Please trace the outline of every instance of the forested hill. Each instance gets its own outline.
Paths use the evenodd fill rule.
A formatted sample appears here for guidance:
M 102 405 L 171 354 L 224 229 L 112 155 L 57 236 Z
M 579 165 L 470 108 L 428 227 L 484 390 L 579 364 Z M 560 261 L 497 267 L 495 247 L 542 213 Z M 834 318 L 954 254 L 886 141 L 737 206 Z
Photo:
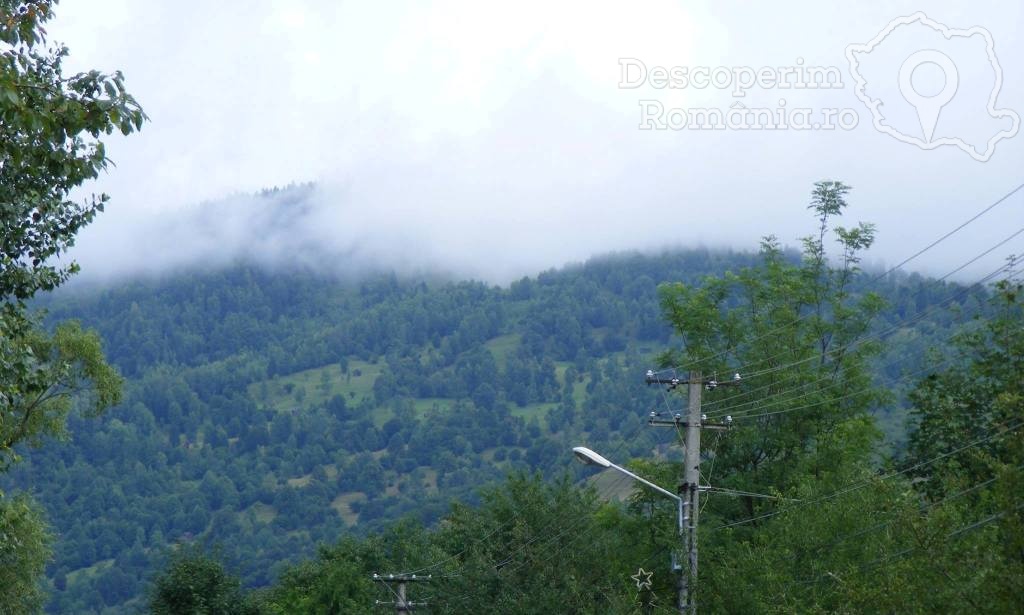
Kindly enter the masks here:
M 666 281 L 697 282 L 701 276 L 755 264 L 755 254 L 695 250 L 649 255 L 618 255 L 523 279 L 503 288 L 480 283 L 409 280 L 390 275 L 345 282 L 309 272 L 272 272 L 244 266 L 127 283 L 102 290 L 63 292 L 43 302 L 53 322 L 74 317 L 101 334 L 108 357 L 128 380 L 125 402 L 98 419 L 71 419 L 72 441 L 24 451 L 26 459 L 0 486 L 29 488 L 41 502 L 58 537 L 51 569 L 52 611 L 82 613 L 139 607 L 150 575 L 164 562 L 169 544 L 195 540 L 219 545 L 223 556 L 251 586 L 270 583 L 281 566 L 312 553 L 315 545 L 410 514 L 430 524 L 446 512 L 453 497 L 472 502 L 477 488 L 518 468 L 540 469 L 547 475 L 573 471 L 567 451 L 582 439 L 642 457 L 674 435 L 645 427 L 646 414 L 666 407 L 662 391 L 644 386 L 642 377 L 660 352 L 677 343 L 659 310 L 657 286 Z M 983 309 L 985 292 L 900 274 L 869 285 L 890 302 L 874 329 L 887 334 L 876 377 L 900 393 L 910 383 L 901 376 L 920 368 L 930 346 L 943 346 L 956 327 Z M 878 410 L 894 437 L 902 419 L 898 401 Z

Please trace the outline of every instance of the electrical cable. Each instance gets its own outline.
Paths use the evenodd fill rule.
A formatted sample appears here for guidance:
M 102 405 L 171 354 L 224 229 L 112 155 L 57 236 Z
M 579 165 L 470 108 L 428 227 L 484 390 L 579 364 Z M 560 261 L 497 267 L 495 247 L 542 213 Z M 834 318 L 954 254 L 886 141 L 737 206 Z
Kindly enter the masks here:
M 753 415 L 751 413 L 789 403 L 819 393 L 822 389 L 833 388 L 838 385 L 831 376 L 825 376 L 813 381 L 808 381 L 796 387 L 796 391 L 812 387 L 812 390 L 801 394 L 793 395 L 793 391 L 780 391 L 761 399 L 752 400 L 738 404 L 727 409 L 708 412 L 709 416 L 718 418 L 727 414 L 733 418 L 751 418 L 783 413 L 849 398 L 861 393 L 870 392 L 875 387 L 867 387 L 846 395 L 799 407 L 771 413 L 764 413 Z M 912 375 L 937 368 L 936 364 L 924 367 L 904 376 Z M 975 319 L 971 324 L 978 324 L 990 321 L 992 317 Z M 963 332 L 958 330 L 950 334 L 944 341 L 949 341 Z M 896 364 L 899 359 L 889 362 L 885 367 L 889 367 Z M 954 358 L 949 357 L 940 364 L 950 363 Z M 754 406 L 746 409 L 741 409 L 746 406 Z M 776 383 L 771 386 L 777 386 L 782 383 Z
M 952 450 L 923 461 L 914 464 L 906 468 L 889 472 L 880 476 L 855 482 L 841 488 L 827 495 L 811 500 L 802 500 L 791 506 L 771 511 L 752 517 L 719 525 L 708 530 L 712 532 L 754 522 L 773 517 L 786 512 L 812 504 L 818 504 L 865 487 L 877 480 L 882 481 L 925 467 L 996 438 L 1012 432 L 1024 425 L 1024 420 L 1009 427 L 1004 428 Z
M 940 283 L 1004 245 L 1024 232 L 1024 226 L 1010 235 L 954 269 L 941 277 L 929 282 L 933 283 Z M 753 372 L 747 375 L 748 378 L 774 372 L 783 369 L 814 359 L 819 357 L 811 357 L 787 365 L 779 366 Z M 948 302 L 948 299 L 940 303 L 933 305 L 919 315 L 913 318 L 920 318 Z M 759 363 L 769 361 L 783 354 L 779 353 L 770 357 L 760 360 Z M 966 289 L 973 288 L 993 274 L 988 275 L 980 281 L 973 284 Z M 999 270 L 1007 268 L 1013 264 L 1003 264 Z M 955 298 L 965 293 L 961 292 Z M 850 344 L 856 344 L 856 340 Z
M 850 539 L 867 535 L 886 528 L 897 522 L 896 518 L 889 519 L 847 534 L 834 538 L 828 542 L 812 546 L 807 549 L 810 554 L 833 548 Z M 959 498 L 976 491 L 995 482 L 999 478 L 995 476 L 948 495 L 940 499 L 929 503 L 922 508 L 922 510 L 930 510 L 938 507 L 948 502 Z M 890 512 L 888 517 L 893 517 L 896 512 Z M 796 559 L 796 554 L 789 559 Z
M 874 340 L 879 340 L 884 336 L 899 331 L 908 325 L 916 322 L 937 311 L 952 302 L 959 299 L 1003 272 L 1009 273 L 1013 263 L 1011 263 L 1002 265 L 973 284 L 963 288 L 955 294 L 936 304 L 931 305 L 925 310 L 914 315 L 900 319 L 882 331 L 850 342 L 831 351 L 833 353 L 841 351 L 845 353 L 849 349 Z M 766 374 L 784 370 L 812 361 L 821 360 L 820 356 L 816 354 L 809 357 L 746 375 L 744 379 L 749 380 Z M 764 385 L 758 389 L 742 392 L 745 396 L 766 388 L 781 386 L 801 376 L 795 375 L 782 380 Z M 704 405 L 706 409 L 711 409 L 720 404 L 728 402 L 727 398 Z M 1024 232 L 1024 228 L 1021 228 L 1009 238 L 1001 242 L 997 246 L 1003 245 L 1010 239 Z M 805 382 L 801 386 L 806 387 L 829 378 L 825 377 L 813 382 Z M 782 355 L 777 354 L 762 361 L 769 361 Z M 733 407 L 740 407 L 754 402 L 747 402 Z M 940 281 L 956 271 L 955 270 L 943 276 Z M 991 252 L 995 247 L 987 249 L 984 254 Z M 961 265 L 958 269 L 962 268 L 968 265 Z
M 894 266 L 870 279 L 867 284 L 870 285 L 900 269 L 907 264 L 935 247 L 1004 202 L 1024 188 L 1024 182 L 1014 188 L 967 220 Z M 768 336 L 798 323 L 809 316 L 805 315 L 797 318 L 787 325 L 778 327 L 761 335 L 751 341 L 758 341 Z M 705 361 L 710 361 L 725 356 L 729 351 L 721 351 L 703 359 Z M 675 366 L 684 371 L 695 364 L 691 362 L 691 364 Z

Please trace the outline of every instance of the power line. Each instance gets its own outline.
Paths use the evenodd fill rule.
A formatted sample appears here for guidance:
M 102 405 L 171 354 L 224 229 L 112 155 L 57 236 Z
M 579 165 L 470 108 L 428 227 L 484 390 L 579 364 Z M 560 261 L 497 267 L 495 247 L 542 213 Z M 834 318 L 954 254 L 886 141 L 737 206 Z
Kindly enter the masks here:
M 986 214 L 993 209 L 1004 202 L 1024 188 L 1024 182 L 1014 188 L 967 220 L 894 266 L 870 279 L 867 284 L 872 284 L 896 271 L 930 250 Z M 786 325 L 780 326 L 755 338 L 750 342 L 756 342 L 800 322 L 810 316 L 804 315 L 798 317 Z M 724 357 L 732 350 L 724 350 L 701 359 L 705 362 Z M 682 370 L 695 366 L 696 362 L 692 362 L 677 367 Z
M 870 534 L 889 527 L 900 520 L 895 518 L 891 518 L 887 520 L 833 539 L 826 543 L 811 546 L 808 551 L 812 553 L 832 548 L 850 539 Z M 939 500 L 928 503 L 922 510 L 930 510 L 968 494 L 972 493 L 997 481 L 999 477 L 995 476 L 956 492 L 945 496 Z M 893 517 L 896 512 L 891 512 L 888 516 Z M 789 559 L 796 559 L 795 555 Z
M 766 397 L 751 400 L 732 405 L 727 410 L 715 410 L 710 408 L 729 403 L 736 397 L 723 399 L 708 404 L 710 416 L 721 416 L 727 413 L 735 417 L 742 415 L 745 411 L 739 409 L 747 406 L 766 407 L 765 402 L 769 399 L 787 394 L 787 391 L 781 390 Z M 880 341 L 887 335 L 900 331 L 907 325 L 924 317 L 927 312 L 900 320 L 888 329 L 869 338 L 863 338 L 854 343 L 840 348 L 847 351 L 850 347 L 871 341 Z M 802 379 L 799 375 L 793 375 L 781 380 L 772 382 L 750 390 L 744 391 L 741 395 L 745 397 L 772 388 L 780 388 L 793 381 Z M 833 376 L 824 376 L 816 380 L 811 381 L 805 380 L 796 386 L 797 390 L 808 388 L 813 388 L 820 383 L 833 380 Z M 808 361 L 797 361 L 782 367 L 786 369 L 793 367 Z M 988 279 L 1003 271 L 1004 267 L 988 275 Z M 951 297 L 942 303 L 948 303 L 958 297 Z M 965 294 L 969 289 L 965 289 L 960 295 Z M 755 377 L 746 377 L 749 382 Z M 811 358 L 817 360 L 817 356 Z
M 696 536 L 694 531 L 696 527 L 696 514 L 699 510 L 696 505 L 696 495 L 697 479 L 690 480 L 688 474 L 681 486 L 681 495 L 688 493 L 691 507 L 687 509 L 694 518 L 688 525 L 691 530 L 686 542 L 690 553 L 691 574 L 683 577 L 680 586 L 680 594 L 679 607 L 681 611 L 695 607 L 690 592 L 690 582 L 696 582 Z M 875 338 L 882 339 L 892 331 L 896 331 L 906 324 L 908 319 L 900 319 L 903 321 L 890 326 L 887 330 L 866 338 L 859 337 L 864 333 L 860 331 L 851 342 L 827 350 L 823 347 L 821 353 L 782 365 L 748 374 L 747 379 L 795 367 L 813 360 L 820 360 L 824 363 L 830 356 L 837 363 L 837 356 L 842 357 L 844 353 Z M 686 444 L 687 462 L 685 467 L 689 471 L 692 465 L 696 471 L 697 478 L 699 478 L 699 429 L 701 421 L 699 389 L 697 389 L 696 414 L 691 412 L 690 417 L 685 424 L 687 429 Z M 965 227 L 1023 188 L 1024 182 L 1012 191 L 973 217 L 892 268 L 870 280 L 869 285 L 874 283 L 926 252 Z M 995 251 L 1024 232 L 1024 228 L 1020 228 L 1009 236 L 954 269 L 937 281 L 941 282 Z M 851 393 L 837 399 L 825 400 L 816 403 L 774 412 L 761 412 L 746 418 L 762 417 L 817 406 L 826 403 L 835 403 L 851 396 Z M 772 329 L 744 342 L 749 345 L 764 339 L 809 317 L 809 313 L 796 318 L 792 323 Z M 749 519 L 726 524 L 713 529 L 712 531 L 764 519 L 792 509 L 787 507 Z M 863 484 L 847 487 L 815 501 L 819 503 L 863 487 L 870 483 L 864 482 Z M 700 360 L 708 361 L 738 352 L 739 347 L 731 347 Z M 768 496 L 754 493 L 723 489 L 722 492 L 749 497 L 769 497 L 781 499 L 781 496 Z M 799 396 L 790 397 L 777 401 L 774 405 L 781 403 L 791 403 L 796 400 L 817 393 L 812 391 Z M 928 309 L 909 320 L 910 323 L 917 322 L 940 306 L 932 306 Z M 932 459 L 929 463 L 933 463 L 947 456 L 977 445 L 980 441 Z M 912 471 L 923 464 L 919 464 L 895 473 L 883 476 L 882 481 L 902 473 Z M 694 405 L 693 381 L 695 372 L 691 372 L 689 381 L 691 392 L 691 411 Z M 836 374 L 834 370 L 831 377 L 820 378 L 816 383 L 805 383 L 802 387 L 810 387 L 824 380 L 835 380 Z M 792 351 L 787 350 L 762 360 L 758 363 L 763 364 Z M 765 409 L 764 399 L 756 407 L 746 411 L 747 414 Z M 997 275 L 1012 268 L 1012 262 L 1010 266 L 1002 266 L 989 276 Z M 671 378 L 671 389 L 683 381 L 677 378 Z M 652 378 L 652 372 L 648 372 L 648 382 L 663 380 Z M 967 292 L 976 285 L 972 285 L 957 295 Z M 863 389 L 855 394 L 863 394 L 871 389 Z M 780 386 L 782 383 L 771 383 L 767 386 Z M 943 305 L 953 300 L 955 296 L 946 300 Z M 676 415 L 677 429 L 680 415 Z M 685 491 L 683 487 L 689 487 L 689 492 Z M 695 462 L 691 462 L 691 457 L 695 457 Z M 657 373 L 663 373 L 668 370 L 662 370 Z M 988 281 L 988 275 L 983 282 Z M 693 450 L 696 445 L 697 451 Z
M 981 217 L 1024 188 L 1024 182 L 1017 186 L 990 205 L 979 212 L 958 226 L 920 250 L 883 273 L 874 278 L 872 282 L 876 281 L 892 273 L 936 246 L 961 230 Z
M 1016 189 L 969 220 L 909 258 L 894 267 L 874 280 L 872 282 L 888 274 L 916 258 L 936 245 L 972 222 L 1010 196 L 1022 188 L 1024 188 L 1024 184 L 1020 184 Z M 466 553 L 470 547 L 468 546 L 457 553 L 435 563 L 418 569 L 409 574 L 417 574 L 423 571 L 439 567 L 457 559 Z M 571 524 L 570 526 L 557 533 L 554 537 L 538 535 L 533 538 L 511 554 L 514 557 L 516 553 L 521 551 L 538 540 L 548 540 L 549 538 L 553 541 L 559 538 L 572 528 Z M 961 270 L 979 258 L 989 253 L 1024 231 L 1022 227 L 1018 232 L 962 266 L 947 276 Z M 492 530 L 488 534 L 477 540 L 478 544 L 487 540 L 505 527 L 509 526 L 516 521 L 513 510 L 513 518 Z M 735 494 L 740 495 L 764 497 L 776 497 L 774 496 L 765 496 L 762 494 L 755 494 L 744 492 L 735 492 Z M 627 440 L 622 438 L 618 447 L 620 449 L 626 444 Z M 557 550 L 544 560 L 549 560 L 557 554 Z M 552 524 L 537 534 L 542 534 L 554 524 Z M 516 570 L 526 564 L 524 562 L 512 570 Z M 577 540 L 584 534 L 582 533 L 574 538 L 573 541 Z M 668 406 L 667 398 L 663 393 L 663 397 Z M 636 435 L 631 440 L 635 441 Z M 721 493 L 725 490 L 719 490 Z M 562 549 L 567 548 L 564 545 Z
M 800 411 L 846 400 L 871 392 L 874 387 L 865 387 L 838 397 L 834 397 L 799 406 L 766 412 L 758 412 L 758 411 L 792 402 L 815 393 L 815 390 L 804 394 L 783 399 L 777 399 L 767 404 L 731 415 L 734 420 L 748 420 Z M 936 364 L 927 365 L 904 375 L 902 379 L 933 371 L 950 364 L 957 359 L 948 355 L 944 360 Z M 830 384 L 827 388 L 833 388 L 837 384 Z
M 961 527 L 945 535 L 945 540 L 959 539 L 962 535 L 989 524 L 1005 516 L 1010 512 L 1015 512 L 1024 509 L 1024 504 L 1021 504 L 1008 511 L 1001 511 L 977 521 Z M 923 547 L 919 545 L 909 547 L 859 567 L 858 572 L 864 572 L 885 565 L 902 558 Z M 828 577 L 828 573 L 809 579 L 790 583 L 790 585 L 816 583 Z
M 796 392 L 806 388 L 812 390 L 798 395 L 788 395 L 793 392 L 780 391 L 761 399 L 756 399 L 740 403 L 727 409 L 710 412 L 711 416 L 721 416 L 727 413 L 733 418 L 752 418 L 784 413 L 850 398 L 863 393 L 871 391 L 874 387 L 868 387 L 837 398 L 828 399 L 796 408 L 750 416 L 751 413 L 789 403 L 818 393 L 824 388 L 833 388 L 842 383 L 836 383 L 833 376 L 826 375 L 816 380 L 804 382 L 796 387 Z M 899 323 L 877 336 L 879 342 L 885 336 L 900 330 L 904 327 Z M 766 385 L 770 387 L 776 386 L 780 387 L 787 382 L 799 378 L 795 376 L 788 379 Z M 933 369 L 937 366 L 926 366 L 909 374 L 910 375 Z M 962 332 L 955 331 L 944 340 L 950 340 Z M 977 323 L 988 322 L 991 318 L 976 319 Z M 873 340 L 867 337 L 857 343 L 865 343 Z M 952 361 L 952 358 L 948 358 L 942 364 Z M 746 406 L 754 406 L 747 409 L 740 409 Z M 1005 267 L 990 275 L 1001 272 Z M 891 366 L 895 362 L 891 362 L 885 366 Z M 820 386 L 823 382 L 828 384 Z
M 712 494 L 729 495 L 765 499 L 769 499 L 791 501 L 799 501 L 801 500 L 775 495 L 771 495 L 732 489 L 709 486 L 702 486 L 701 490 Z
M 614 487 L 607 488 L 607 493 L 616 490 L 629 480 L 625 475 L 618 475 L 615 480 Z M 529 541 L 511 553 L 505 561 L 510 562 L 517 553 L 521 552 L 534 541 Z M 567 524 L 567 527 L 551 539 L 551 542 L 562 536 L 573 528 L 573 524 Z M 544 561 L 548 561 L 555 555 L 564 550 L 567 545 L 563 545 L 562 547 L 553 552 Z M 525 559 L 509 570 L 513 572 L 518 570 L 526 564 Z M 592 531 L 595 527 L 591 526 L 578 535 L 574 540 L 580 538 L 588 532 Z M 547 541 L 547 538 L 542 539 Z
M 397 575 L 393 574 L 381 575 L 374 573 L 372 579 L 386 586 L 395 598 L 395 601 L 390 603 L 378 601 L 375 604 L 379 606 L 383 605 L 394 606 L 396 614 L 408 613 L 418 608 L 428 606 L 423 602 L 415 602 L 407 598 L 407 587 L 409 583 L 426 582 L 432 581 L 430 576 L 404 575 Z M 397 584 L 397 590 L 391 586 Z
M 827 495 L 811 500 L 802 500 L 791 506 L 771 511 L 752 517 L 719 525 L 708 531 L 716 531 L 750 523 L 769 518 L 812 504 L 819 504 L 867 486 L 876 480 L 883 481 L 927 466 L 996 438 L 1012 432 L 1024 425 L 1024 420 L 1010 427 L 1006 427 L 953 450 L 914 464 L 904 469 L 892 471 L 881 476 L 855 482 L 841 488 Z
M 900 319 L 881 332 L 862 338 L 856 339 L 830 351 L 831 353 L 844 352 L 849 349 L 898 330 L 907 325 L 921 320 L 930 314 L 973 291 L 976 287 L 980 287 L 996 276 L 1005 271 L 1009 272 L 1014 263 L 1012 262 L 1000 266 L 976 282 L 936 304 L 932 304 L 922 312 Z M 820 356 L 816 353 L 803 359 L 757 371 L 749 372 L 744 372 L 744 377 L 748 380 L 771 373 L 786 370 L 799 365 L 813 361 L 820 360 Z M 935 281 L 940 282 L 1003 245 L 1024 232 L 1024 226 L 1011 235 Z M 763 364 L 790 352 L 784 351 L 763 359 L 758 360 L 756 364 Z M 783 380 L 777 383 L 771 383 L 762 387 L 778 386 L 787 381 Z M 721 403 L 726 403 L 727 399 L 709 404 L 709 407 Z M 791 376 L 789 380 L 795 379 Z

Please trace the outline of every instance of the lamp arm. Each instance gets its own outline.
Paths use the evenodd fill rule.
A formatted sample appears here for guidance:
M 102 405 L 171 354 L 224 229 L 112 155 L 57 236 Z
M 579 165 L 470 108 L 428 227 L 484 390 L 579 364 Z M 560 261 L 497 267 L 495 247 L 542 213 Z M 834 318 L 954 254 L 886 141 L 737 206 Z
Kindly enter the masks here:
M 682 499 L 677 495 L 649 481 L 622 467 L 613 463 L 609 465 L 618 471 L 668 497 L 678 502 L 682 502 Z

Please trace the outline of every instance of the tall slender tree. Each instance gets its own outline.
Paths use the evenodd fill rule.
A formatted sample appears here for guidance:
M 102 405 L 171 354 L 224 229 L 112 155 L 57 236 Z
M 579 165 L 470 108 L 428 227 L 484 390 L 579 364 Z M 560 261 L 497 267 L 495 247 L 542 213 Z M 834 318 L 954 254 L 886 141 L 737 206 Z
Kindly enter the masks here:
M 851 188 L 840 182 L 824 181 L 815 184 L 809 207 L 819 222 L 813 234 L 802 239 L 803 248 L 801 256 L 785 251 L 777 238 L 769 235 L 761 242 L 761 265 L 703 279 L 698 285 L 672 284 L 661 287 L 662 310 L 683 340 L 683 350 L 667 352 L 662 359 L 664 365 L 700 369 L 705 374 L 728 378 L 738 370 L 744 378 L 742 387 L 723 389 L 705 396 L 712 413 L 736 415 L 735 427 L 716 447 L 716 472 L 719 481 L 744 490 L 789 489 L 808 471 L 824 480 L 846 461 L 822 436 L 849 421 L 856 421 L 864 434 L 858 454 L 867 454 L 876 432 L 866 418 L 871 407 L 886 397 L 875 387 L 867 364 L 879 346 L 866 338 L 873 320 L 884 307 L 883 300 L 873 292 L 855 293 L 852 288 L 863 252 L 874 242 L 874 227 L 862 222 L 849 229 L 835 223 L 848 207 L 846 198 Z M 752 515 L 759 502 L 745 497 L 742 509 L 734 509 L 731 515 Z M 831 233 L 839 250 L 831 254 L 826 242 Z

